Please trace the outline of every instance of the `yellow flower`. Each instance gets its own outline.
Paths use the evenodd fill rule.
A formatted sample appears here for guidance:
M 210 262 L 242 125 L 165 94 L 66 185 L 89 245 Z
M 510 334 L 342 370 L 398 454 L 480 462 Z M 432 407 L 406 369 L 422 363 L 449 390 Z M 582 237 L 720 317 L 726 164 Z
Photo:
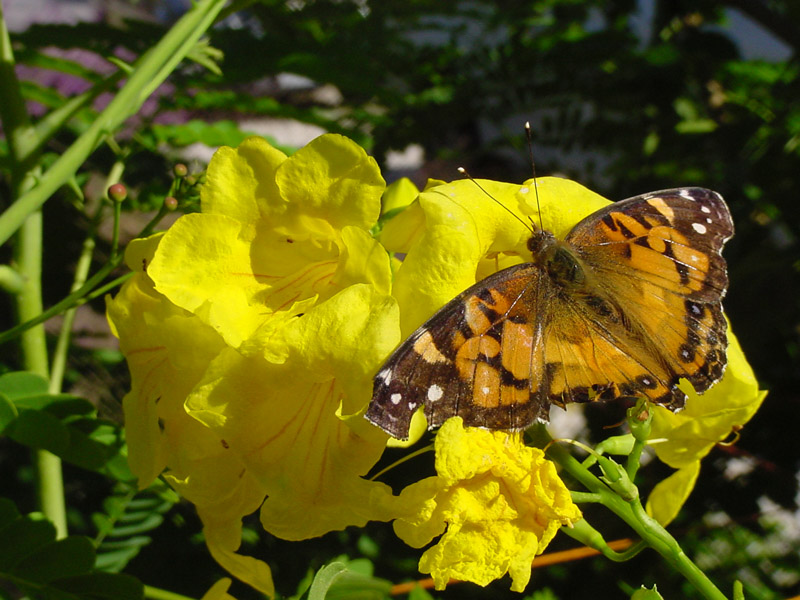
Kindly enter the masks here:
M 389 293 L 391 277 L 388 255 L 368 232 L 378 218 L 384 183 L 374 161 L 360 147 L 340 135 L 323 135 L 289 158 L 259 138 L 249 138 L 237 148 L 221 148 L 213 157 L 202 192 L 202 212 L 181 217 L 167 232 L 130 244 L 125 259 L 136 274 L 108 304 L 108 316 L 131 369 L 132 387 L 124 402 L 131 468 L 144 488 L 165 469 L 167 482 L 197 506 L 210 552 L 228 571 L 271 596 L 274 592 L 267 564 L 236 553 L 240 543 L 241 518 L 261 507 L 261 520 L 267 531 L 288 539 L 300 539 L 376 519 L 390 519 L 395 499 L 386 485 L 361 479 L 381 455 L 387 437 L 356 416 L 370 398 L 372 374 L 399 339 L 398 308 Z
M 461 180 L 450 183 L 429 185 L 407 209 L 385 224 L 380 240 L 389 251 L 408 253 L 397 273 L 392 290 L 401 308 L 401 326 L 403 337 L 407 336 L 436 310 L 469 286 L 498 270 L 531 259 L 527 244 L 530 234 L 528 215 L 539 225 L 535 193 L 530 182 L 522 185 L 486 180 Z M 610 202 L 572 180 L 554 177 L 543 177 L 536 180 L 544 228 L 562 237 L 582 218 Z
M 450 578 L 471 581 L 484 586 L 508 572 L 512 579 L 511 590 L 522 591 L 529 581 L 532 559 L 542 552 L 561 526 L 570 525 L 582 517 L 579 509 L 572 503 L 569 492 L 558 476 L 554 465 L 546 459 L 541 449 L 526 447 L 518 435 L 464 427 L 459 417 L 447 421 L 438 432 L 435 441 L 437 475 L 408 486 L 400 495 L 403 504 L 415 508 L 413 512 L 394 521 L 395 533 L 411 546 L 422 547 L 439 535 L 439 541 L 424 553 L 420 561 L 420 571 L 432 575 L 437 589 L 443 589 Z
M 666 525 L 677 515 L 693 488 L 700 470 L 700 462 L 715 445 L 728 439 L 751 419 L 760 406 L 767 392 L 759 389 L 757 380 L 736 338 L 728 327 L 728 364 L 722 380 L 700 397 L 685 381 L 680 387 L 689 395 L 684 411 L 673 413 L 659 406 L 654 407 L 650 442 L 659 459 L 678 471 L 658 484 L 648 498 L 647 511 L 661 523 Z

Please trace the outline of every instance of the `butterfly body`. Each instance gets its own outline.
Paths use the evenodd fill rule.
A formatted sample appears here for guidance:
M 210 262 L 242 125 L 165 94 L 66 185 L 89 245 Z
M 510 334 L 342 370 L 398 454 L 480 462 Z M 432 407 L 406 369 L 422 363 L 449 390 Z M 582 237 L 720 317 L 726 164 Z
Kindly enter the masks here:
M 720 378 L 725 366 L 726 326 L 720 303 L 728 284 L 721 248 L 734 232 L 729 212 L 719 194 L 699 188 L 681 188 L 642 195 L 609 205 L 580 221 L 562 241 L 546 230 L 536 228 L 528 242 L 532 261 L 501 270 L 460 293 L 400 345 L 375 377 L 373 398 L 365 417 L 395 437 L 406 439 L 412 415 L 422 404 L 430 427 L 441 425 L 447 418 L 459 414 L 467 425 L 496 429 L 519 430 L 548 419 L 550 405 L 644 396 L 675 411 L 683 406 L 687 396 L 677 387 L 680 378 L 688 379 L 699 393 L 706 390 Z

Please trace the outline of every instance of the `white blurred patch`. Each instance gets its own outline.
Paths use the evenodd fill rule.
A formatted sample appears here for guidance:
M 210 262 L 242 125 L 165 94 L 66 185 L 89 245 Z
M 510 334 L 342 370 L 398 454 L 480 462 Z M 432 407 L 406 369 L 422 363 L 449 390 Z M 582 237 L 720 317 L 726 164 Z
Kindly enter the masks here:
M 584 406 L 577 404 L 572 404 L 565 410 L 555 406 L 552 407 L 550 413 L 550 423 L 548 427 L 548 431 L 553 438 L 562 439 L 579 439 L 583 433 L 587 430 L 587 423 L 584 413 Z
M 731 481 L 741 476 L 748 474 L 754 470 L 757 465 L 757 461 L 750 457 L 735 457 L 728 460 L 725 467 L 724 476 L 727 480 Z
M 388 151 L 386 155 L 386 166 L 388 170 L 415 170 L 420 168 L 424 165 L 425 155 L 424 150 L 422 146 L 418 144 L 411 144 L 401 151 L 393 150 Z

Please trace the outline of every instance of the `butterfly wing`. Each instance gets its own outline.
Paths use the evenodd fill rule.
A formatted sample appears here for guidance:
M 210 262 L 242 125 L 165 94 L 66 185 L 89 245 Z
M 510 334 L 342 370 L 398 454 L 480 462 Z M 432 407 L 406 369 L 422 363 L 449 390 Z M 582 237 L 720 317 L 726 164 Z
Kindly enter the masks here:
M 606 329 L 610 339 L 624 338 L 618 341 L 629 353 L 628 367 L 638 363 L 645 371 L 616 390 L 607 390 L 606 396 L 643 394 L 674 409 L 682 406 L 686 396 L 676 387 L 680 377 L 689 380 L 698 392 L 703 392 L 721 378 L 726 362 L 726 323 L 720 305 L 728 284 L 725 262 L 721 255 L 722 246 L 733 234 L 733 223 L 727 207 L 719 194 L 700 188 L 681 188 L 650 193 L 612 204 L 581 221 L 568 235 L 565 242 L 570 245 L 588 268 L 599 298 L 609 299 L 605 308 L 612 314 L 596 321 Z
M 451 301 L 402 343 L 375 377 L 373 398 L 366 414 L 366 418 L 398 439 L 407 439 L 412 415 L 423 403 L 430 428 L 439 425 L 451 416 L 460 415 L 466 424 L 495 429 L 519 430 L 539 419 L 546 420 L 549 408 L 545 398 L 530 389 L 544 379 L 542 333 L 546 328 L 547 312 L 544 298 L 546 283 L 539 268 L 531 264 L 521 264 L 498 272 L 472 286 Z
M 682 407 L 686 396 L 677 386 L 680 377 L 688 379 L 698 391 L 704 391 L 720 378 L 725 365 L 726 327 L 720 303 L 728 284 L 721 248 L 734 232 L 730 213 L 718 194 L 695 187 L 651 193 L 615 203 L 583 219 L 559 245 L 560 258 L 580 266 L 587 280 L 578 286 L 566 285 L 561 275 L 550 273 L 548 259 L 511 267 L 484 279 L 456 297 L 400 345 L 374 379 L 374 395 L 365 417 L 398 439 L 407 439 L 412 415 L 423 404 L 430 428 L 441 424 L 450 416 L 460 415 L 467 425 L 513 430 L 523 429 L 537 420 L 547 421 L 550 404 L 643 396 L 674 409 Z

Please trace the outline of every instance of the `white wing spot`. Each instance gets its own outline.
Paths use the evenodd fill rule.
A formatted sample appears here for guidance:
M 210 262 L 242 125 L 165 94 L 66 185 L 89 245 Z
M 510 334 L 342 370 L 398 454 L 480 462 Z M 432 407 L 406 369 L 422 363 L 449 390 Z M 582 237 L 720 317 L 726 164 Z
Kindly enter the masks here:
M 415 409 L 417 407 L 417 403 L 409 403 L 408 405 L 408 409 L 411 410 Z
M 693 255 L 695 254 L 691 255 L 690 260 L 693 262 L 697 262 L 698 260 L 698 259 L 697 255 Z
M 427 398 L 429 402 L 435 402 L 441 399 L 444 393 L 441 387 L 436 384 L 432 384 L 429 388 L 427 392 Z
M 708 214 L 711 213 L 711 209 L 707 206 L 704 205 L 703 207 L 702 205 L 700 210 L 704 213 Z
M 685 198 L 690 200 L 694 200 L 694 199 L 691 193 L 687 190 L 680 190 L 679 195 Z
M 392 393 L 390 397 L 391 402 L 396 405 L 399 404 L 402 399 L 402 395 L 399 393 Z
M 392 378 L 392 373 L 391 369 L 385 369 L 379 373 L 378 377 L 382 380 L 383 380 L 384 384 L 387 385 L 391 382 Z
M 713 223 L 712 222 L 712 219 L 710 218 L 706 218 L 706 222 L 709 224 Z
M 529 193 L 530 189 L 526 186 L 524 186 L 520 188 L 520 192 L 521 194 L 525 194 Z
M 481 388 L 481 392 L 484 396 L 489 395 L 490 391 L 491 391 L 489 387 L 487 386 L 485 386 Z
M 705 234 L 707 231 L 707 229 L 705 225 L 697 223 L 692 223 L 692 227 L 697 233 L 701 234 Z
M 648 386 L 652 384 L 652 382 L 649 378 L 643 377 L 641 380 L 642 384 L 646 386 Z

